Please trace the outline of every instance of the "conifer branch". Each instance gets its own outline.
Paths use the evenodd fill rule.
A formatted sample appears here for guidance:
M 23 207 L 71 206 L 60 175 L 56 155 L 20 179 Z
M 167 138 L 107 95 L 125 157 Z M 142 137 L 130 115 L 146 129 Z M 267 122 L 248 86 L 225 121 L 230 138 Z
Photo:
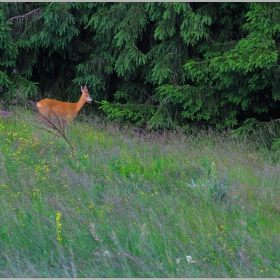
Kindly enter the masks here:
M 25 17 L 35 13 L 38 11 L 39 11 L 40 8 L 36 8 L 38 9 L 35 9 L 23 15 L 15 16 L 7 20 L 8 21 L 10 21 L 21 18 L 25 18 Z

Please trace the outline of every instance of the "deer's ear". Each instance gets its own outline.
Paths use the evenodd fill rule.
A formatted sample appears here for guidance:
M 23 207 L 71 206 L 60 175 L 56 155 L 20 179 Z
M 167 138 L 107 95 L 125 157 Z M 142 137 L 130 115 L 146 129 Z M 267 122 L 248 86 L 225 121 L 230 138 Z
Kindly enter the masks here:
M 81 84 L 81 91 L 83 91 L 83 86 Z

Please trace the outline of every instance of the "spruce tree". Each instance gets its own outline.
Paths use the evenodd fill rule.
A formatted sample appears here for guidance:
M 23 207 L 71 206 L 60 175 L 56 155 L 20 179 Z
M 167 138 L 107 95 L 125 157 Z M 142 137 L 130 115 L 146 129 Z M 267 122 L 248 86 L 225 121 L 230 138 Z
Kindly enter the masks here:
M 11 2 L 1 3 L 0 16 L 0 43 L 1 55 L 0 69 L 1 97 L 21 95 L 24 101 L 30 98 L 37 100 L 46 96 L 67 101 L 74 101 L 78 99 L 80 85 L 87 85 L 93 98 L 101 111 L 110 118 L 152 128 L 174 128 L 178 125 L 209 124 L 218 127 L 236 126 L 251 117 L 266 121 L 280 117 L 277 108 L 279 100 L 278 58 L 279 40 L 279 3 L 230 3 L 136 2 L 70 3 Z

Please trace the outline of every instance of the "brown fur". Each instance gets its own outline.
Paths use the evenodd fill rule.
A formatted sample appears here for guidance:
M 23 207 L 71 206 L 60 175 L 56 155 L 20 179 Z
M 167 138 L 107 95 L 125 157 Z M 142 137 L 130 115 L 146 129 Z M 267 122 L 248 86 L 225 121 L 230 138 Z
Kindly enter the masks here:
M 82 95 L 79 101 L 75 103 L 65 102 L 55 100 L 46 98 L 38 102 L 37 101 L 37 106 L 38 110 L 44 117 L 49 118 L 55 118 L 59 117 L 65 120 L 68 124 L 75 118 L 86 102 L 92 103 L 92 100 L 86 86 L 83 87 L 81 86 Z

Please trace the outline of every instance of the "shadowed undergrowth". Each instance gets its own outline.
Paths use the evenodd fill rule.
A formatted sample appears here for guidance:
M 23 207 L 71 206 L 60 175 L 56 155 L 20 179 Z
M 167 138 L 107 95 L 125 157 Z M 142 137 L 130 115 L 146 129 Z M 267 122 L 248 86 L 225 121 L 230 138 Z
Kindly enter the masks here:
M 74 158 L 67 142 L 35 127 L 37 117 L 26 111 L 19 111 L 13 117 L 0 120 L 0 200 L 2 205 L 0 236 L 0 277 L 242 277 L 278 277 L 280 269 L 278 248 L 280 227 L 279 204 L 279 165 L 276 154 L 266 148 L 265 139 L 258 133 L 242 139 L 225 132 L 201 131 L 189 136 L 179 132 L 141 134 L 134 130 L 113 125 L 106 125 L 98 119 L 73 122 L 66 135 L 76 151 Z

